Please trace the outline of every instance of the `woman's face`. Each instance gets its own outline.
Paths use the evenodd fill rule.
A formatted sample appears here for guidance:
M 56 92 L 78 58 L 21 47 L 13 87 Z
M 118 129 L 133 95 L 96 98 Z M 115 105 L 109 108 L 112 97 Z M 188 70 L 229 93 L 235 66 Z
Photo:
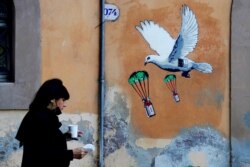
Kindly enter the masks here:
M 65 98 L 60 98 L 57 100 L 55 100 L 56 107 L 57 107 L 61 110 L 63 110 L 66 106 L 66 100 L 63 99 Z

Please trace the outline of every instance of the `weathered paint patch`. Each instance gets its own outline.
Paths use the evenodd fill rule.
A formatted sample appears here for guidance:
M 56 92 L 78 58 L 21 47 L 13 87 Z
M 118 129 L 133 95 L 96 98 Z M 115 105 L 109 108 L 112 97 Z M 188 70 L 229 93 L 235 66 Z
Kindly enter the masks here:
M 132 162 L 131 166 L 142 167 L 146 167 L 150 165 L 154 156 L 157 154 L 153 152 L 156 149 L 144 149 L 136 145 L 136 139 L 140 137 L 138 133 L 133 132 L 133 127 L 130 126 L 129 121 L 129 112 L 128 105 L 124 97 L 117 88 L 113 88 L 108 90 L 106 97 L 105 120 L 104 124 L 105 140 L 104 144 L 105 154 L 105 160 L 112 159 L 116 158 L 116 161 L 108 162 L 105 163 L 109 163 L 109 166 L 120 166 L 120 162 L 127 161 Z M 123 154 L 123 157 L 118 155 Z M 126 158 L 126 160 L 123 159 Z
M 153 148 L 157 147 L 155 148 L 163 148 L 167 145 L 171 143 L 171 139 L 160 139 L 144 138 L 140 138 L 136 140 L 136 145 L 139 147 L 141 147 L 145 149 Z
M 16 167 L 20 166 L 21 162 L 22 154 L 22 148 L 19 148 L 19 141 L 15 139 L 16 133 L 20 123 L 22 119 L 26 112 L 18 111 L 3 111 L 1 112 L 0 123 L 0 127 L 1 125 L 0 132 L 0 167 Z
M 244 139 L 240 140 L 235 138 L 232 138 L 232 159 L 233 167 L 249 167 L 250 165 L 250 140 Z
M 76 124 L 78 125 L 78 129 L 83 132 L 83 136 L 79 138 L 79 141 L 85 144 L 91 143 L 96 145 L 97 137 L 97 115 L 93 114 L 89 114 L 88 113 L 84 114 L 64 114 L 60 115 L 60 119 L 62 123 L 61 131 L 65 132 L 68 130 L 68 126 L 66 125 L 72 124 Z
M 123 167 L 135 167 L 137 166 L 135 160 L 133 156 L 132 158 L 132 156 L 128 154 L 127 149 L 125 147 L 121 147 L 121 149 L 115 151 L 115 154 L 110 154 L 107 158 L 106 156 L 105 162 L 105 166 L 110 167 L 116 166 Z M 118 158 L 121 157 L 123 158 Z
M 89 143 L 93 144 L 98 148 L 97 138 L 98 134 L 98 126 L 97 128 L 98 120 L 98 116 L 95 114 L 88 113 L 84 113 L 78 112 L 82 114 L 72 114 L 64 113 L 60 115 L 60 119 L 62 123 L 61 131 L 65 132 L 69 129 L 67 125 L 72 124 L 76 124 L 78 125 L 78 129 L 83 132 L 83 136 L 79 137 L 77 141 L 72 141 L 68 142 L 68 145 L 69 149 L 70 149 L 83 146 L 85 144 L 89 144 Z M 98 155 L 98 149 L 96 149 L 93 153 L 89 154 L 81 160 L 79 161 L 75 160 L 71 162 L 71 166 L 97 166 L 98 162 L 98 158 L 97 153 Z
M 188 155 L 189 159 L 194 163 L 192 164 L 196 164 L 194 165 L 200 167 L 204 166 L 205 167 L 207 163 L 206 161 L 207 157 L 207 154 L 205 152 L 201 151 L 190 151 Z
M 208 126 L 199 126 L 188 129 L 184 129 L 177 137 L 172 139 L 171 143 L 167 142 L 163 148 L 156 147 L 158 145 L 147 147 L 144 145 L 148 143 L 141 143 L 138 146 L 138 139 L 144 138 L 140 134 L 135 132 L 129 121 L 129 110 L 127 102 L 122 93 L 121 94 L 117 88 L 111 88 L 107 93 L 105 113 L 105 159 L 113 159 L 109 157 L 116 157 L 116 161 L 113 161 L 113 165 L 109 163 L 110 166 L 117 166 L 122 160 L 126 156 L 129 160 L 133 159 L 134 166 L 139 167 L 166 167 L 166 163 L 170 167 L 195 165 L 203 163 L 210 167 L 224 167 L 229 166 L 229 141 L 221 135 L 218 131 Z M 195 161 L 192 156 L 194 152 L 200 152 L 203 157 L 203 161 Z M 123 148 L 122 153 L 124 156 L 118 156 Z M 157 144 L 157 139 L 154 140 Z
M 16 132 L 10 131 L 8 132 L 6 132 L 6 136 L 2 137 L 0 137 L 0 161 L 2 161 L 6 160 L 11 153 L 17 150 L 18 150 L 19 146 L 19 142 L 15 139 Z
M 214 92 L 208 89 L 204 89 L 200 91 L 197 95 L 198 97 L 196 99 L 196 105 L 199 107 L 203 107 L 205 102 L 202 99 L 204 99 L 205 96 L 208 100 L 209 99 L 206 103 L 211 103 L 211 105 L 215 105 L 217 108 L 221 108 L 221 104 L 222 104 L 224 100 L 224 96 L 223 96 L 222 92 L 218 91 L 219 92 L 211 93 Z
M 244 114 L 243 121 L 248 128 L 250 128 L 250 111 L 248 112 L 247 112 Z
M 121 95 L 116 92 L 112 92 L 115 93 L 111 96 L 112 100 L 110 99 L 107 100 L 105 112 L 104 131 L 105 136 L 104 139 L 104 146 L 105 150 L 104 151 L 104 155 L 105 157 L 114 152 L 118 149 L 125 145 L 125 144 L 128 139 L 128 123 L 126 120 L 128 116 L 128 109 L 126 103 L 123 99 Z M 115 98 L 115 102 L 110 102 L 114 100 Z
M 165 149 L 160 155 L 155 158 L 154 165 L 156 167 L 164 167 L 167 163 L 169 167 L 182 166 L 189 166 L 187 165 L 198 166 L 190 159 L 189 154 L 193 152 L 202 152 L 202 154 L 206 156 L 206 166 L 213 167 L 224 167 L 229 166 L 229 143 L 227 139 L 221 136 L 219 132 L 214 129 L 210 127 L 194 127 L 189 129 L 185 129 L 173 140 L 171 144 L 165 148 Z

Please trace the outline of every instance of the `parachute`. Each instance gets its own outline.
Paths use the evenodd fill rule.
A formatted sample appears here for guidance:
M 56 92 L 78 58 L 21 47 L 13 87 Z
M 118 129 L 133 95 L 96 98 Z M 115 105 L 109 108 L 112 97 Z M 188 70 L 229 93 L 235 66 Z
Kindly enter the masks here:
M 176 76 L 174 74 L 170 74 L 166 76 L 163 81 L 164 81 L 164 82 L 167 86 L 170 91 L 172 92 L 174 100 L 176 101 L 174 102 L 179 102 L 180 100 L 179 96 L 177 92 Z
M 136 71 L 131 74 L 128 80 L 129 83 L 133 88 L 142 100 L 144 105 L 145 110 L 148 117 L 152 117 L 152 116 L 156 115 L 151 101 L 149 95 L 149 76 L 147 72 L 145 71 Z

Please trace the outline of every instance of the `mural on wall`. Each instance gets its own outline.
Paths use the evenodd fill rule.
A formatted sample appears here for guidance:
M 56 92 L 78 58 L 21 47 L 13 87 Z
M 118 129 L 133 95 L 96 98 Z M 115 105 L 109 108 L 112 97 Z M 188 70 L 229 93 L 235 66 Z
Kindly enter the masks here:
M 172 74 L 170 74 L 166 76 L 163 81 L 164 81 L 164 82 L 170 91 L 172 92 L 174 100 L 176 101 L 174 102 L 179 102 L 180 100 L 179 94 L 177 92 L 177 88 L 176 75 Z
M 197 43 L 198 39 L 198 26 L 197 21 L 194 14 L 191 9 L 187 6 L 183 4 L 182 13 L 182 23 L 181 30 L 177 39 L 172 38 L 170 34 L 163 28 L 158 25 L 158 24 L 148 20 L 141 22 L 139 26 L 136 26 L 136 28 L 141 34 L 148 43 L 151 49 L 155 50 L 158 55 L 150 55 L 146 56 L 144 64 L 152 63 L 164 70 L 170 71 L 172 72 L 181 71 L 183 77 L 189 78 L 190 76 L 189 72 L 194 69 L 204 73 L 212 73 L 212 66 L 207 63 L 197 63 L 186 57 L 188 54 L 193 51 Z
M 141 99 L 144 105 L 145 110 L 148 117 L 152 117 L 156 115 L 154 108 L 149 95 L 149 75 L 147 71 L 136 71 L 131 74 L 128 80 L 128 82 L 132 87 Z M 163 81 L 171 92 L 172 92 L 175 102 L 179 102 L 180 100 L 179 95 L 177 92 L 176 75 L 172 74 L 170 74 L 166 76 Z
M 153 106 L 153 105 L 150 99 L 149 92 L 149 76 L 147 72 L 145 71 L 138 71 L 131 74 L 128 80 L 129 83 L 133 88 L 139 96 L 141 99 L 144 105 L 145 110 L 148 117 L 151 117 L 157 114 L 155 112 Z
M 149 55 L 145 57 L 144 65 L 150 63 L 154 64 L 160 68 L 167 71 L 174 72 L 182 72 L 182 76 L 186 78 L 190 78 L 189 72 L 194 69 L 203 73 L 212 73 L 213 68 L 210 64 L 205 62 L 199 63 L 193 61 L 186 56 L 193 51 L 198 41 L 198 26 L 196 18 L 193 12 L 187 5 L 182 5 L 182 21 L 181 30 L 177 38 L 177 39 L 172 38 L 168 32 L 153 21 L 146 20 L 140 23 L 136 28 L 141 34 L 148 43 L 151 49 L 155 51 L 158 55 Z M 140 83 L 145 80 L 144 79 L 148 80 L 148 73 L 144 71 L 140 71 L 130 74 L 129 82 L 133 87 L 141 98 L 144 104 L 145 109 L 148 117 L 154 116 L 155 114 L 152 104 L 149 97 L 149 92 L 144 90 L 145 84 Z M 176 75 L 172 74 L 168 74 L 163 80 L 166 85 L 173 95 L 175 102 L 181 101 L 177 92 L 176 83 Z
M 155 167 L 174 167 L 178 166 L 193 167 L 203 166 L 214 167 L 229 166 L 228 117 L 227 71 L 228 45 L 227 22 L 224 22 L 227 10 L 219 10 L 217 2 L 177 1 L 172 0 L 164 1 L 133 1 L 125 2 L 116 1 L 119 6 L 121 14 L 118 22 L 105 25 L 108 33 L 106 42 L 107 74 L 108 81 L 106 94 L 104 131 L 105 135 L 105 166 Z M 150 116 L 150 112 L 146 106 L 146 99 L 150 100 L 154 115 Z

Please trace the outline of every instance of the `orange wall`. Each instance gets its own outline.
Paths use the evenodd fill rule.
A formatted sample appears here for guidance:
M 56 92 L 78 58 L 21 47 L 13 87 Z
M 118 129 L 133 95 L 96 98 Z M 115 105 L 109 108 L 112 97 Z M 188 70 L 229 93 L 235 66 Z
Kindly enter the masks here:
M 171 0 L 144 1 L 138 0 L 130 1 L 126 2 L 113 0 L 106 3 L 116 4 L 120 10 L 120 17 L 115 22 L 106 22 L 105 43 L 105 68 L 107 87 L 118 86 L 123 90 L 129 100 L 131 107 L 131 122 L 135 129 L 146 136 L 154 138 L 166 138 L 174 136 L 184 127 L 191 127 L 195 125 L 201 125 L 208 124 L 214 126 L 224 134 L 228 136 L 229 124 L 229 31 L 229 13 L 231 1 L 214 1 L 205 2 L 186 0 L 179 1 Z M 63 79 L 71 94 L 71 99 L 68 105 L 67 112 L 92 112 L 97 113 L 98 107 L 98 90 L 99 40 L 98 36 L 99 32 L 99 7 L 97 3 L 90 1 L 87 6 L 84 1 L 76 0 L 72 3 L 66 0 L 49 2 L 51 1 L 41 0 L 40 3 L 41 7 L 42 61 L 42 81 L 52 77 L 58 77 Z M 143 65 L 146 54 L 152 54 L 153 52 L 139 33 L 134 27 L 145 19 L 153 20 L 168 30 L 173 37 L 177 37 L 181 23 L 180 9 L 183 4 L 188 4 L 195 14 L 197 18 L 199 29 L 198 43 L 195 49 L 189 56 L 192 60 L 199 62 L 209 62 L 213 67 L 213 74 L 205 74 L 192 70 L 190 79 L 182 78 L 180 73 L 176 73 L 177 77 L 178 91 L 180 95 L 181 102 L 177 104 L 173 102 L 170 92 L 164 84 L 163 79 L 169 72 L 164 71 L 151 64 L 145 66 Z M 142 102 L 127 81 L 131 73 L 138 70 L 146 70 L 150 76 L 150 95 L 157 114 L 158 115 L 150 119 L 145 116 Z
M 98 82 L 99 48 L 99 4 L 94 1 L 90 1 L 74 0 L 74 2 L 66 0 L 53 0 L 55 1 L 40 0 L 41 20 L 41 39 L 42 61 L 42 82 L 53 77 L 57 77 L 62 79 L 69 90 L 71 98 L 68 102 L 67 112 L 90 112 L 97 113 L 98 107 L 97 103 L 98 97 Z
M 147 137 L 156 138 L 170 138 L 176 135 L 183 128 L 188 128 L 197 125 L 211 125 L 227 136 L 229 131 L 229 39 L 230 9 L 231 1 L 217 1 L 215 0 L 206 2 L 186 0 L 179 1 L 173 0 L 159 0 L 155 1 L 149 0 L 135 0 L 125 3 L 122 1 L 113 0 L 108 2 L 117 5 L 120 9 L 120 16 L 117 21 L 106 23 L 106 72 L 108 85 L 111 87 L 115 85 L 121 88 L 129 100 L 131 106 L 130 110 L 132 126 L 136 129 L 137 132 Z M 153 20 L 163 27 L 175 38 L 176 38 L 180 29 L 181 21 L 181 6 L 186 3 L 193 11 L 196 15 L 199 29 L 198 43 L 195 49 L 188 57 L 197 62 L 209 62 L 213 67 L 213 74 L 204 74 L 193 70 L 189 79 L 181 77 L 181 73 L 175 73 L 177 77 L 177 85 L 181 100 L 178 104 L 173 101 L 172 96 L 163 81 L 164 76 L 171 73 L 164 71 L 154 65 L 150 64 L 144 67 L 144 59 L 147 54 L 155 54 L 149 47 L 145 40 L 135 28 L 143 19 Z M 131 73 L 140 70 L 145 70 L 149 73 L 150 87 L 150 96 L 156 111 L 157 115 L 151 118 L 147 118 L 140 98 L 128 83 L 128 79 Z

